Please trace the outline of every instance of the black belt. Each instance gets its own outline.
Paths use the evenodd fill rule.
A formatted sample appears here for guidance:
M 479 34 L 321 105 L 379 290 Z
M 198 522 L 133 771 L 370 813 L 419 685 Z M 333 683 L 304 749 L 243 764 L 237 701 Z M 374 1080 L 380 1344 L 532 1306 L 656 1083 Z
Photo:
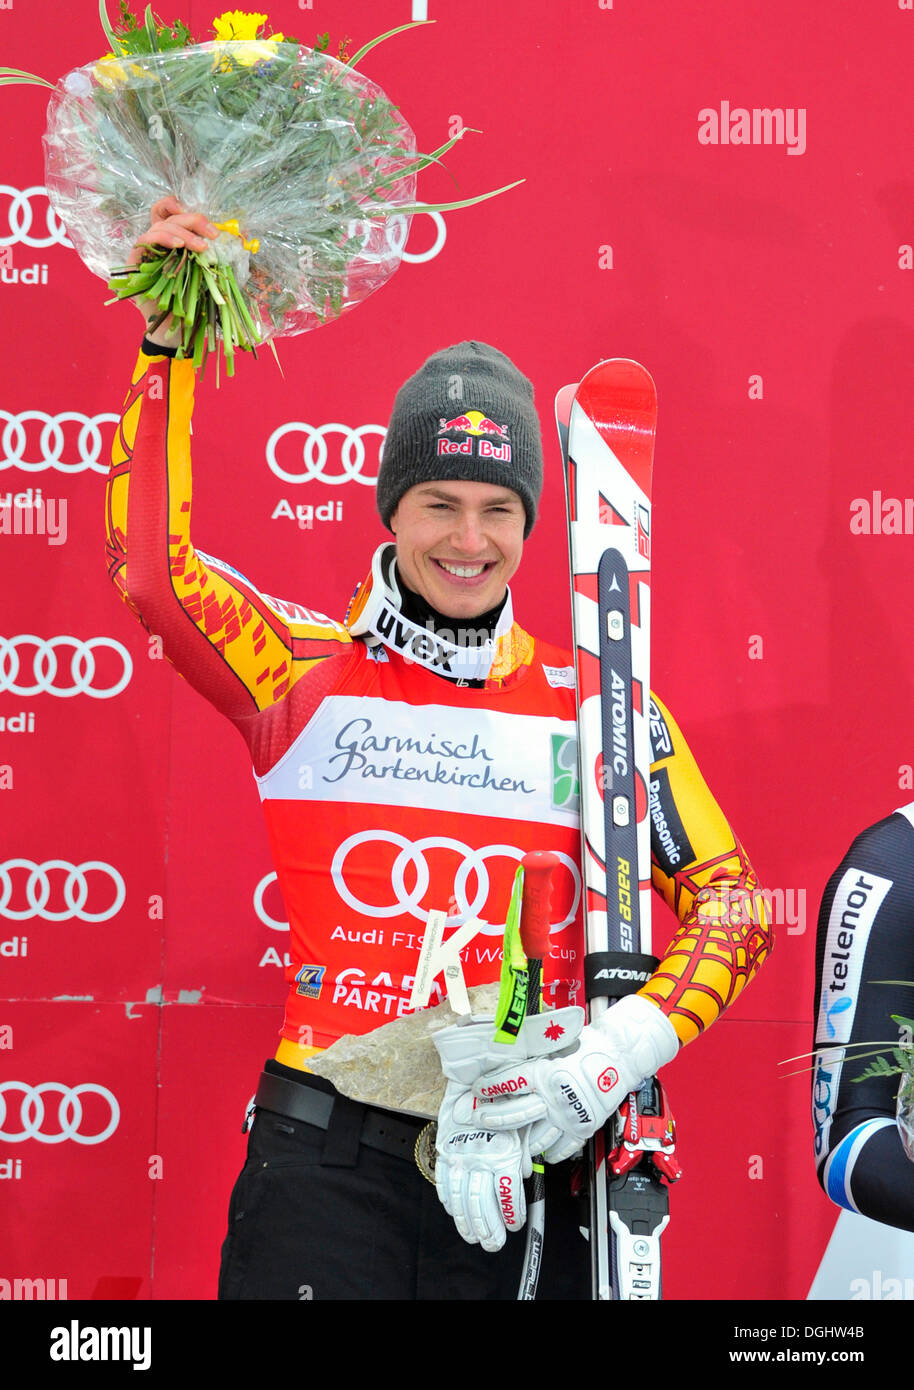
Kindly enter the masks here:
M 418 1117 L 414 1120 L 400 1119 L 392 1112 L 368 1106 L 339 1095 L 335 1095 L 310 1087 L 306 1081 L 298 1082 L 265 1071 L 261 1074 L 254 1102 L 256 1107 L 329 1131 L 345 1128 L 356 1142 L 394 1156 L 414 1160 L 417 1140 L 427 1121 Z M 350 1166 L 341 1154 L 343 1166 Z

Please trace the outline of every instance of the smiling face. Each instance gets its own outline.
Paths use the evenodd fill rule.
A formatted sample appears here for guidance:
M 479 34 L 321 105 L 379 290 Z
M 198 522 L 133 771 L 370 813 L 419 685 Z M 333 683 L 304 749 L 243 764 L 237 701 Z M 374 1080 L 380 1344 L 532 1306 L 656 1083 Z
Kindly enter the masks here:
M 521 497 L 511 489 L 486 483 L 446 480 L 419 484 L 405 492 L 389 522 L 396 539 L 397 563 L 404 582 L 441 614 L 450 618 L 473 619 L 498 604 L 519 564 L 527 515 Z

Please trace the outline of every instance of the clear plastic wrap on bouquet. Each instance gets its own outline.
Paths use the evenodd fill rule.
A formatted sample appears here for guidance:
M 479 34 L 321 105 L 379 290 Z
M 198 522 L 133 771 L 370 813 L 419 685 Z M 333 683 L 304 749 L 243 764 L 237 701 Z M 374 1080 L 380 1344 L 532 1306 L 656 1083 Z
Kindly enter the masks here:
M 50 99 L 45 147 L 47 189 L 53 206 L 86 266 L 104 279 L 127 262 L 136 237 L 148 228 L 150 207 L 163 196 L 173 194 L 187 211 L 201 211 L 214 223 L 236 222 L 240 236 L 225 233 L 213 246 L 218 259 L 230 259 L 240 288 L 257 309 L 262 339 L 303 333 L 339 316 L 382 286 L 398 267 L 408 230 L 408 208 L 415 203 L 416 149 L 414 134 L 379 87 L 353 69 L 323 53 L 288 43 L 258 42 L 209 43 L 152 55 L 104 59 L 73 71 L 59 82 Z

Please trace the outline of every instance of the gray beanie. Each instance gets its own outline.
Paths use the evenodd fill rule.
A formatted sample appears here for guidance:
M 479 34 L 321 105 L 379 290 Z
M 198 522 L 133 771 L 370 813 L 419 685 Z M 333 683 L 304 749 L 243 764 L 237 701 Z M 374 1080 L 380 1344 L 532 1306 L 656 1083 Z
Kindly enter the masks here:
M 377 486 L 377 506 L 384 525 L 390 529 L 390 519 L 405 492 L 419 483 L 454 479 L 488 483 L 513 489 L 522 499 L 526 513 L 525 538 L 533 527 L 542 486 L 542 444 L 532 385 L 504 354 L 485 344 L 468 341 L 434 353 L 397 393 L 386 436 Z

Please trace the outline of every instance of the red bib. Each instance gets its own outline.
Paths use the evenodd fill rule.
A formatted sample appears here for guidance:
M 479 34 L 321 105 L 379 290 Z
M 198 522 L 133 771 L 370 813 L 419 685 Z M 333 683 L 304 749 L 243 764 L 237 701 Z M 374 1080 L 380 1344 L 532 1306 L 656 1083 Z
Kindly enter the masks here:
M 448 932 L 473 916 L 487 924 L 461 955 L 470 986 L 499 978 L 502 934 L 516 865 L 528 850 L 552 849 L 562 861 L 553 883 L 552 951 L 545 968 L 547 1003 L 581 1002 L 583 958 L 574 678 L 568 654 L 537 642 L 532 663 L 490 689 L 463 688 L 390 652 L 357 641 L 343 677 L 271 770 L 258 779 L 275 866 L 290 925 L 289 993 L 282 1036 L 326 1048 L 342 1034 L 364 1034 L 406 1012 L 428 912 L 434 908 L 448 913 Z

